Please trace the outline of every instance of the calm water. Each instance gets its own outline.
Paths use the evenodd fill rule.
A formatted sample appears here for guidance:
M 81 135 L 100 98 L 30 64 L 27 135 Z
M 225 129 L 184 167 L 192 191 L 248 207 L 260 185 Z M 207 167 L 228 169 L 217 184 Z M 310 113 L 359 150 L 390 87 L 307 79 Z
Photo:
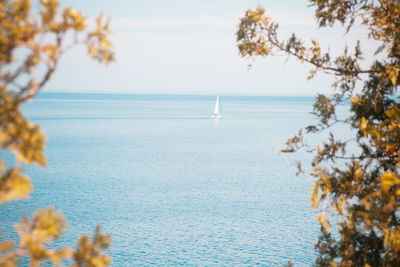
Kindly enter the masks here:
M 47 148 L 48 167 L 43 169 L 31 167 L 26 171 L 33 179 L 34 191 L 29 201 L 19 201 L 0 206 L 0 228 L 5 238 L 17 238 L 12 226 L 25 213 L 29 214 L 41 207 L 53 205 L 67 217 L 69 226 L 63 238 L 57 245 L 75 245 L 76 238 L 83 233 L 92 233 L 99 222 L 104 231 L 113 233 L 113 243 L 110 252 L 114 266 L 153 265 L 281 265 L 291 260 L 298 266 L 309 266 L 315 258 L 314 247 L 319 231 L 314 212 L 310 210 L 310 196 L 311 182 L 304 177 L 295 177 L 296 170 L 287 157 L 274 152 L 302 126 L 308 125 L 311 119 L 312 98 L 296 97 L 221 97 L 223 119 L 215 121 L 209 118 L 214 108 L 215 97 L 202 96 L 97 95 L 81 94 L 43 94 L 23 108 L 31 120 L 39 123 L 48 137 Z

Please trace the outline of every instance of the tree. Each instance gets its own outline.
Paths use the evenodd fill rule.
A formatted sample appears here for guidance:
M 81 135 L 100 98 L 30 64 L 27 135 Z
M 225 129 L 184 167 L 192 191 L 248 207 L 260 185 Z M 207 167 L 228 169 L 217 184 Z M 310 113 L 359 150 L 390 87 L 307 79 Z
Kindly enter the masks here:
M 400 1 L 392 0 L 311 0 L 312 6 L 316 8 L 315 16 L 320 27 L 330 27 L 336 24 L 342 25 L 347 33 L 353 29 L 355 25 L 366 28 L 367 35 L 379 44 L 375 54 L 367 58 L 374 61 L 368 68 L 361 68 L 366 64 L 360 42 L 356 44 L 352 53 L 346 46 L 342 55 L 334 58 L 328 53 L 323 53 L 316 40 L 311 40 L 309 45 L 294 34 L 287 40 L 282 41 L 278 37 L 278 24 L 265 15 L 265 10 L 260 7 L 255 10 L 248 10 L 240 22 L 237 34 L 238 47 L 242 56 L 258 56 L 289 55 L 312 66 L 309 79 L 319 72 L 334 76 L 334 93 L 330 96 L 318 95 L 314 104 L 314 113 L 319 123 L 305 127 L 305 132 L 309 135 L 324 132 L 329 132 L 329 138 L 317 146 L 310 146 L 305 140 L 302 130 L 287 142 L 283 152 L 292 152 L 304 149 L 314 155 L 310 175 L 314 181 L 311 200 L 313 208 L 318 209 L 321 205 L 334 214 L 337 225 L 337 231 L 331 230 L 331 225 L 323 207 L 318 219 L 321 224 L 321 234 L 315 246 L 319 254 L 316 260 L 316 266 L 400 266 L 400 100 L 398 95 L 400 62 Z M 335 138 L 335 129 L 339 125 L 348 127 L 354 135 L 346 141 Z M 349 115 L 342 119 L 337 111 L 339 105 L 349 106 Z
M 54 73 L 61 56 L 70 49 L 78 45 L 83 45 L 87 47 L 88 53 L 93 59 L 106 64 L 114 60 L 114 53 L 111 48 L 111 43 L 107 37 L 110 32 L 108 21 L 104 21 L 101 15 L 96 19 L 95 28 L 89 31 L 86 18 L 79 12 L 69 7 L 61 8 L 57 0 L 41 0 L 38 10 L 34 11 L 30 0 L 0 0 L 0 152 L 9 151 L 15 160 L 0 159 L 0 205 L 6 201 L 12 201 L 29 197 L 32 187 L 30 180 L 23 172 L 23 164 L 34 164 L 42 167 L 46 165 L 46 159 L 44 154 L 45 138 L 38 125 L 30 123 L 20 110 L 21 104 L 34 98 L 40 89 L 47 83 Z M 59 211 L 55 211 L 51 208 L 38 210 L 33 216 L 32 222 L 25 216 L 21 222 L 15 226 L 20 238 L 20 243 L 14 248 L 15 244 L 11 241 L 4 241 L 0 243 L 0 266 L 15 266 L 24 259 L 30 258 L 30 266 L 36 266 L 46 261 L 57 264 L 64 259 L 73 259 L 73 266 L 106 266 L 111 262 L 110 258 L 101 252 L 110 244 L 110 236 L 101 233 L 99 226 L 92 241 L 85 235 L 78 239 L 78 248 L 74 251 L 68 247 L 55 250 L 48 249 L 47 244 L 60 237 L 66 226 L 66 221 Z

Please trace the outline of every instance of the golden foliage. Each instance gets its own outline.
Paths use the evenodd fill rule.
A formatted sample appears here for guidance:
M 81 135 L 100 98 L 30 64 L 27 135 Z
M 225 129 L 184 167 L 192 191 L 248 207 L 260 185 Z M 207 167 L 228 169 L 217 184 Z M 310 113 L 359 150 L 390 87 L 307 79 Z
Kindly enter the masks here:
M 306 143 L 302 131 L 288 140 L 282 152 L 293 152 L 304 149 L 314 155 L 310 175 L 314 182 L 311 200 L 312 208 L 319 209 L 323 202 L 322 212 L 318 218 L 321 225 L 321 235 L 316 246 L 319 253 L 316 264 L 320 266 L 400 266 L 400 131 L 400 100 L 398 95 L 400 66 L 400 2 L 395 0 L 364 1 L 312 0 L 312 5 L 316 8 L 315 15 L 320 27 L 331 26 L 338 23 L 346 27 L 347 34 L 357 21 L 368 30 L 368 37 L 374 39 L 379 45 L 372 59 L 364 60 L 360 42 L 356 44 L 351 54 L 346 46 L 342 55 L 332 59 L 329 53 L 323 53 L 317 41 L 312 39 L 308 45 L 294 34 L 287 40 L 281 41 L 278 37 L 278 24 L 265 15 L 265 10 L 260 7 L 255 10 L 248 10 L 240 22 L 237 34 L 238 49 L 243 57 L 252 56 L 289 55 L 312 66 L 309 79 L 319 72 L 334 76 L 335 80 L 332 86 L 336 92 L 330 96 L 318 95 L 314 104 L 314 114 L 319 120 L 317 124 L 305 127 L 307 134 L 319 133 L 330 130 L 328 139 L 317 146 L 311 146 Z M 336 214 L 339 221 L 336 235 L 332 234 L 329 220 L 325 215 L 325 205 L 332 212 Z M 352 135 L 345 140 L 337 140 L 333 134 L 337 126 L 349 128 Z M 342 117 L 336 112 L 339 105 L 350 107 L 350 115 Z M 369 64 L 370 68 L 360 68 Z
M 110 235 L 106 235 L 102 234 L 99 225 L 96 229 L 95 235 L 91 243 L 87 235 L 83 235 L 78 241 L 78 247 L 74 255 L 75 263 L 71 266 L 76 267 L 80 266 L 97 267 L 101 267 L 106 266 L 111 263 L 111 259 L 108 256 L 101 253 L 101 250 L 109 247 L 111 240 Z
M 59 211 L 54 213 L 53 208 L 49 208 L 40 210 L 34 214 L 32 222 L 25 216 L 22 222 L 15 225 L 20 238 L 20 242 L 19 246 L 15 251 L 13 250 L 14 244 L 11 240 L 0 243 L 0 266 L 16 266 L 17 263 L 22 261 L 21 256 L 29 257 L 31 266 L 37 266 L 45 261 L 49 261 L 55 266 L 65 259 L 74 259 L 72 266 L 89 266 L 97 267 L 106 266 L 111 263 L 111 259 L 107 255 L 102 254 L 102 250 L 108 248 L 110 244 L 110 235 L 106 235 L 102 234 L 99 225 L 91 242 L 86 234 L 81 236 L 78 241 L 78 247 L 75 252 L 69 247 L 65 247 L 58 249 L 49 249 L 46 245 L 51 245 L 52 241 L 61 237 L 63 231 L 66 227 L 66 221 Z
M 4 172 L 5 163 L 0 161 L 0 175 L 1 173 L 0 180 L 0 204 L 4 203 L 4 201 L 9 201 L 16 200 L 29 197 L 29 194 L 32 190 L 32 186 L 28 177 L 22 174 L 22 170 L 15 167 L 11 168 Z
M 35 164 L 42 167 L 46 166 L 46 159 L 44 153 L 46 139 L 38 125 L 31 124 L 22 113 L 20 107 L 22 103 L 33 98 L 42 87 L 47 83 L 54 73 L 60 57 L 67 51 L 77 45 L 83 45 L 87 47 L 90 56 L 101 63 L 108 64 L 116 59 L 108 37 L 110 33 L 109 22 L 103 22 L 102 15 L 97 18 L 95 29 L 88 30 L 88 24 L 86 19 L 80 12 L 68 7 L 62 8 L 57 0 L 41 0 L 38 15 L 33 14 L 31 0 L 6 0 L 0 2 L 0 153 L 5 151 L 14 157 L 14 163 L 0 158 L 0 204 L 9 201 L 28 198 L 32 188 L 29 177 L 23 174 L 22 164 Z M 75 259 L 75 266 L 107 266 L 111 261 L 108 256 L 102 254 L 102 250 L 108 248 L 110 241 L 110 237 L 101 233 L 97 227 L 93 242 L 89 241 L 88 237 L 84 236 L 79 239 L 79 246 L 75 252 L 69 247 L 54 250 L 46 247 L 55 239 L 59 239 L 66 226 L 66 221 L 60 212 L 54 212 L 52 208 L 38 210 L 33 217 L 32 223 L 26 216 L 22 222 L 15 225 L 20 238 L 20 244 L 14 250 L 14 242 L 6 241 L 0 243 L 0 266 L 15 266 L 24 259 L 29 258 L 31 266 L 37 266 L 47 260 L 56 265 L 64 259 Z M 75 37 L 73 41 L 66 39 L 66 33 L 74 33 Z M 16 52 L 22 49 L 26 57 L 16 57 Z

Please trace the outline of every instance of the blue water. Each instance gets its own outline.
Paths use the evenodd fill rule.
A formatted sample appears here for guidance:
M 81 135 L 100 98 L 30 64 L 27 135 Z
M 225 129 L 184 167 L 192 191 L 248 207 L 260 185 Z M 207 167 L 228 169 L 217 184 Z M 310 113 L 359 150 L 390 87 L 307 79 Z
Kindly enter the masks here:
M 260 264 L 270 266 L 283 265 L 290 259 L 298 266 L 309 266 L 315 259 L 314 247 L 319 231 L 315 211 L 310 210 L 310 191 L 312 183 L 302 176 L 298 177 L 291 156 L 277 154 L 274 150 L 282 148 L 285 141 L 301 127 L 310 124 L 313 98 L 306 97 L 221 97 L 223 119 L 219 120 L 209 119 L 216 101 L 214 96 L 181 96 L 65 94 L 45 93 L 23 108 L 29 119 L 40 124 L 48 139 L 46 153 L 48 164 L 47 168 L 28 167 L 27 172 L 32 178 L 34 189 L 30 200 L 14 202 L 0 206 L 0 228 L 4 238 L 18 239 L 15 231 L 11 226 L 25 214 L 31 214 L 41 207 L 53 205 L 67 217 L 69 226 L 62 240 L 56 244 L 75 246 L 75 241 L 80 234 L 93 232 L 96 225 L 101 223 L 103 231 L 112 233 L 112 247 L 108 252 L 113 261 L 113 266 L 154 265 L 249 265 Z

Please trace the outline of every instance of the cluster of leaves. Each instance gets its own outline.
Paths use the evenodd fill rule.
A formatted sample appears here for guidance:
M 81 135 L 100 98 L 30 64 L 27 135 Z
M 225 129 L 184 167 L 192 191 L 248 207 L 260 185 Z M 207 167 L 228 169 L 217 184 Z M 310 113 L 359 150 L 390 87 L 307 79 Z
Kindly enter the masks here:
M 110 235 L 102 234 L 98 225 L 92 242 L 87 235 L 81 236 L 78 241 L 78 246 L 74 252 L 70 247 L 64 247 L 60 249 L 48 249 L 45 244 L 51 244 L 54 239 L 60 238 L 63 231 L 66 227 L 66 221 L 59 211 L 55 213 L 52 208 L 38 210 L 34 215 L 31 223 L 27 217 L 24 217 L 22 222 L 14 225 L 19 235 L 20 243 L 17 250 L 13 250 L 14 244 L 11 240 L 0 243 L 0 266 L 15 266 L 23 260 L 21 256 L 30 257 L 30 266 L 37 266 L 45 261 L 49 261 L 54 265 L 58 265 L 63 259 L 75 259 L 71 266 L 107 266 L 112 260 L 106 255 L 102 254 L 102 250 L 108 248 L 110 244 Z
M 61 8 L 57 0 L 40 0 L 40 6 L 36 12 L 32 10 L 31 0 L 0 0 L 0 152 L 8 151 L 15 158 L 11 160 L 0 159 L 0 204 L 10 201 L 27 198 L 32 190 L 30 179 L 23 173 L 23 164 L 34 164 L 42 167 L 46 165 L 44 151 L 46 138 L 40 130 L 39 126 L 29 122 L 20 109 L 22 103 L 33 98 L 52 76 L 63 53 L 77 45 L 83 45 L 87 47 L 89 55 L 94 59 L 105 64 L 114 61 L 114 53 L 111 48 L 111 43 L 107 37 L 110 32 L 108 22 L 104 22 L 101 15 L 96 20 L 96 27 L 92 30 L 88 30 L 87 19 L 79 12 L 69 7 Z M 106 266 L 111 262 L 110 258 L 102 253 L 102 249 L 108 248 L 111 236 L 102 234 L 98 228 L 92 241 L 86 236 L 82 236 L 78 241 L 78 246 L 75 252 L 68 247 L 57 250 L 50 250 L 45 246 L 60 237 L 66 226 L 66 222 L 60 212 L 54 212 L 52 208 L 39 210 L 33 217 L 32 223 L 25 217 L 22 223 L 15 225 L 20 238 L 20 244 L 14 249 L 15 244 L 11 241 L 0 242 L 0 266 L 14 266 L 24 259 L 30 258 L 31 265 L 35 266 L 47 260 L 57 265 L 62 259 L 74 259 L 73 266 Z
M 366 64 L 359 41 L 351 54 L 346 46 L 341 56 L 331 58 L 330 53 L 323 53 L 315 39 L 308 45 L 294 34 L 288 40 L 282 41 L 277 37 L 278 25 L 265 15 L 265 10 L 260 7 L 255 10 L 248 10 L 240 22 L 237 34 L 238 47 L 242 56 L 256 56 L 287 55 L 295 57 L 300 61 L 311 64 L 310 79 L 319 71 L 335 77 L 334 92 L 331 96 L 318 95 L 314 105 L 314 113 L 319 120 L 318 124 L 309 126 L 305 128 L 307 134 L 320 133 L 329 130 L 329 138 L 317 147 L 309 146 L 304 139 L 303 131 L 287 141 L 284 152 L 292 152 L 303 149 L 315 155 L 312 164 L 311 176 L 314 181 L 311 200 L 313 208 L 319 209 L 321 203 L 337 216 L 338 222 L 337 233 L 333 233 L 324 208 L 318 218 L 321 224 L 321 235 L 316 245 L 319 255 L 316 260 L 316 264 L 322 266 L 400 266 L 400 100 L 398 95 L 400 64 L 400 2 L 395 0 L 312 0 L 312 5 L 316 8 L 315 15 L 320 27 L 331 26 L 338 23 L 345 27 L 346 32 L 352 31 L 357 22 L 357 27 L 364 27 L 370 38 L 379 44 L 375 54 L 367 58 L 373 62 L 367 70 L 360 67 Z M 346 140 L 336 140 L 334 133 L 337 125 L 348 127 L 353 135 Z M 337 110 L 339 105 L 350 106 L 350 114 L 344 118 L 339 118 Z M 298 163 L 299 173 L 302 166 Z

